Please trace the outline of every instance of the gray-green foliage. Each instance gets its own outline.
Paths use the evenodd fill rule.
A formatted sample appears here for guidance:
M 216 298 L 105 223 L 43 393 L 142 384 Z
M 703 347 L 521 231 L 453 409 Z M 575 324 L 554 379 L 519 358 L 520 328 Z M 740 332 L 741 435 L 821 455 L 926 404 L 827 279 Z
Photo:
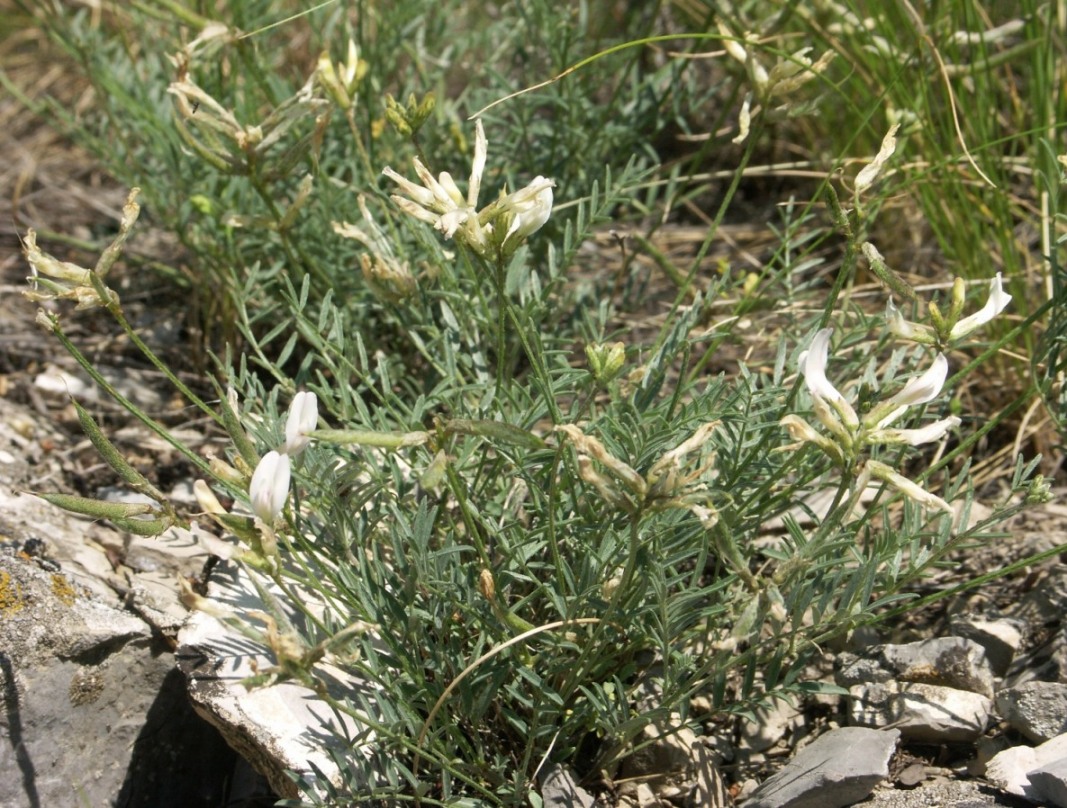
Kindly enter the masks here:
M 792 204 L 782 212 L 777 249 L 754 279 L 697 279 L 700 261 L 679 269 L 662 253 L 655 261 L 673 285 L 656 336 L 640 344 L 618 327 L 620 307 L 640 297 L 649 277 L 642 265 L 623 265 L 624 301 L 612 294 L 617 279 L 569 275 L 595 230 L 629 208 L 649 212 L 697 197 L 676 168 L 653 175 L 665 127 L 689 128 L 691 111 L 719 87 L 693 77 L 684 62 L 629 49 L 486 113 L 489 155 L 481 205 L 543 173 L 556 181 L 556 211 L 543 231 L 496 262 L 396 211 L 378 174 L 386 164 L 408 178 L 415 157 L 460 179 L 472 160 L 470 112 L 616 42 L 656 33 L 658 3 L 611 27 L 612 4 L 521 2 L 490 12 L 467 2 L 338 3 L 276 28 L 258 29 L 286 16 L 289 4 L 247 0 L 229 5 L 227 23 L 254 36 L 224 37 L 171 62 L 204 28 L 194 11 L 170 2 L 124 6 L 125 37 L 78 11 L 48 18 L 49 29 L 84 66 L 101 93 L 93 118 L 71 123 L 127 183 L 140 185 L 155 220 L 180 235 L 197 268 L 191 286 L 220 294 L 242 340 L 218 371 L 235 396 L 222 401 L 217 419 L 234 440 L 227 467 L 188 455 L 215 487 L 243 500 L 256 459 L 277 445 L 285 402 L 299 388 L 316 392 L 326 427 L 294 463 L 293 496 L 273 527 L 236 513 L 216 516 L 232 541 L 243 540 L 248 573 L 274 581 L 329 605 L 304 641 L 307 657 L 279 659 L 281 674 L 315 684 L 314 654 L 323 650 L 373 684 L 374 695 L 332 701 L 333 708 L 356 718 L 368 747 L 340 757 L 341 785 L 299 777 L 310 804 L 421 800 L 430 804 L 524 804 L 546 763 L 566 760 L 584 775 L 616 762 L 651 723 L 685 720 L 691 696 L 709 695 L 717 711 L 742 712 L 770 694 L 803 694 L 814 686 L 801 676 L 811 654 L 910 601 L 914 584 L 954 552 L 984 538 L 1019 505 L 1006 501 L 975 527 L 884 490 L 861 502 L 856 480 L 867 457 L 836 464 L 809 443 L 790 448 L 780 419 L 814 404 L 795 369 L 815 330 L 833 319 L 841 331 L 830 373 L 859 407 L 892 392 L 928 358 L 925 349 L 891 349 L 878 321 L 845 300 L 880 202 L 845 210 L 829 185 L 814 190 L 834 213 L 830 225 Z M 773 349 L 718 376 L 705 371 L 741 316 L 773 306 L 768 290 L 802 306 L 776 312 L 784 328 Z M 969 508 L 968 455 L 974 443 L 968 438 L 931 468 L 917 451 L 875 447 L 871 456 Z M 301 95 L 320 50 L 341 61 L 350 36 L 368 65 L 350 111 L 331 106 L 320 85 Z M 268 149 L 241 146 L 213 102 L 245 126 L 291 109 L 282 138 Z M 837 236 L 846 242 L 841 265 L 810 306 L 821 249 Z M 716 216 L 721 221 L 768 123 L 757 117 Z M 389 249 L 339 237 L 332 225 L 346 221 L 371 229 L 359 210 L 360 194 Z M 375 290 L 359 268 L 387 258 L 416 282 Z M 166 87 L 186 77 L 207 95 L 178 118 Z M 1034 465 L 1018 462 L 1012 490 L 1042 496 Z M 344 630 L 360 621 L 378 628 L 355 639 Z M 303 60 L 284 51 L 298 29 Z M 729 139 L 718 138 L 696 154 L 696 164 Z M 801 64 L 787 51 L 773 51 L 780 64 Z M 47 322 L 68 345 L 61 319 Z M 190 27 L 167 27 L 174 14 Z M 128 327 L 115 302 L 107 309 Z

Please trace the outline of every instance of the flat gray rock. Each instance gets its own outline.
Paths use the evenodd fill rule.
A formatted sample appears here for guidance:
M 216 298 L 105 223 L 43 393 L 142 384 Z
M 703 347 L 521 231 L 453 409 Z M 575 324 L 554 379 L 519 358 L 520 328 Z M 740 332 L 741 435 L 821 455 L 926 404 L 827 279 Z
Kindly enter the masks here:
M 369 755 L 374 735 L 364 732 L 351 716 L 337 716 L 315 692 L 293 680 L 248 690 L 244 681 L 276 664 L 272 652 L 204 612 L 193 612 L 179 634 L 178 667 L 187 678 L 189 695 L 198 714 L 216 727 L 229 744 L 243 756 L 283 797 L 297 798 L 299 791 L 286 772 L 297 771 L 310 782 L 316 782 L 315 768 L 334 784 L 340 784 L 340 771 L 330 752 L 341 752 L 346 756 Z M 269 611 L 246 574 L 231 562 L 221 561 L 215 568 L 209 582 L 209 596 L 214 603 L 239 615 Z M 374 704 L 374 687 L 330 663 L 329 656 L 314 669 L 322 684 L 338 699 L 364 697 L 367 703 Z M 285 616 L 295 625 L 302 626 L 303 615 L 294 610 Z M 272 583 L 263 583 L 277 599 L 281 595 Z M 345 724 L 335 731 L 326 728 L 342 718 Z M 347 746 L 342 737 L 359 738 L 361 742 Z M 314 609 L 315 599 L 308 593 L 306 602 Z
M 744 804 L 745 808 L 843 808 L 865 799 L 888 775 L 888 763 L 895 750 L 900 734 L 897 730 L 875 730 L 858 727 L 847 727 L 834 730 L 822 736 L 796 753 L 793 758 L 783 769 L 760 785 Z
M 1062 758 L 1032 771 L 1027 774 L 1034 791 L 1037 796 L 1045 800 L 1048 804 L 1057 808 L 1067 808 L 1067 758 Z

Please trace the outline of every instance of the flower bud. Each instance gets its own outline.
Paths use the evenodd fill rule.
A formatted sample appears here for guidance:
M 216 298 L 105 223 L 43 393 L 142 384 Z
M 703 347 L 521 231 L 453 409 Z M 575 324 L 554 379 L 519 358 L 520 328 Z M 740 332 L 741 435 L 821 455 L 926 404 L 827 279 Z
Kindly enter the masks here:
M 616 377 L 621 370 L 625 360 L 625 345 L 622 341 L 609 344 L 590 344 L 585 347 L 585 351 L 592 375 L 600 383 L 607 383 Z
M 218 515 L 227 513 L 213 492 L 204 480 L 198 479 L 194 481 L 193 489 L 195 497 L 202 510 L 207 514 Z

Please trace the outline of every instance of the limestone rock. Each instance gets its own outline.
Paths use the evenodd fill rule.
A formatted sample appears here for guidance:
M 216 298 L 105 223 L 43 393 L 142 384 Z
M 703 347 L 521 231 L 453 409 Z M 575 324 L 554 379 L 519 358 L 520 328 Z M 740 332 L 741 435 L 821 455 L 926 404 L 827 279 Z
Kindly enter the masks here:
M 753 711 L 755 721 L 745 720 L 741 727 L 741 747 L 756 752 L 764 752 L 776 745 L 792 731 L 796 730 L 804 724 L 805 718 L 803 712 L 789 702 L 782 699 L 777 699 L 770 703 L 762 705 Z
M 687 804 L 704 808 L 730 808 L 733 804 L 730 792 L 721 773 L 715 763 L 715 755 L 711 749 L 701 744 L 696 744 L 693 749 L 697 769 L 696 774 L 696 784 L 691 794 Z
M 918 683 L 887 682 L 868 685 L 856 685 L 850 688 L 850 718 L 854 724 L 873 728 L 891 726 L 899 728 L 903 737 L 909 740 L 938 743 L 975 741 L 984 732 L 992 713 L 993 702 L 983 695 L 941 686 Z
M 1021 646 L 1023 638 L 1021 621 L 1006 618 L 994 619 L 987 619 L 979 617 L 959 617 L 951 621 L 950 628 L 956 636 L 972 640 L 983 647 L 993 673 L 1001 677 L 1005 675 Z
M 292 681 L 248 690 L 242 682 L 276 664 L 268 649 L 231 630 L 215 618 L 200 612 L 192 614 L 179 635 L 178 666 L 187 678 L 190 697 L 197 712 L 217 728 L 230 745 L 269 781 L 278 794 L 295 799 L 298 790 L 286 771 L 297 771 L 310 782 L 316 782 L 315 767 L 336 785 L 340 782 L 340 772 L 330 753 L 341 749 L 349 757 L 367 752 L 374 736 L 363 731 L 351 717 L 344 717 L 345 725 L 337 732 L 325 728 L 338 720 L 338 716 L 310 689 Z M 209 598 L 243 616 L 255 611 L 269 612 L 245 573 L 229 562 L 219 562 L 209 584 Z M 373 688 L 340 668 L 321 662 L 315 670 L 335 698 L 365 698 L 368 704 L 374 704 Z M 302 626 L 302 615 L 294 611 L 286 616 L 294 625 Z M 343 740 L 341 733 L 362 739 L 354 748 Z
M 695 734 L 689 727 L 681 726 L 681 719 L 674 715 L 677 723 L 673 727 L 669 725 L 648 725 L 643 729 L 644 740 L 650 742 L 637 752 L 626 758 L 623 764 L 623 776 L 627 778 L 668 777 L 690 773 L 694 766 L 693 747 L 699 743 Z
M 888 765 L 901 733 L 895 730 L 882 731 L 855 727 L 848 727 L 831 731 L 800 750 L 784 768 L 760 785 L 744 804 L 746 808 L 844 808 L 866 798 L 876 786 L 888 777 Z
M 1035 795 L 1044 800 L 1046 804 L 1060 808 L 1067 808 L 1067 758 L 1061 758 L 1029 772 L 1027 775 Z
M 570 769 L 557 764 L 550 767 L 541 778 L 541 795 L 545 808 L 592 808 L 595 804 L 595 798 L 576 783 L 573 773 Z
M 923 683 L 976 693 L 991 699 L 993 695 L 993 673 L 983 647 L 976 642 L 962 637 L 945 637 L 904 644 L 889 644 L 868 649 L 860 656 L 844 653 L 835 676 L 837 683 L 843 687 L 892 681 Z
M 996 704 L 1001 717 L 1030 740 L 1036 743 L 1043 743 L 1067 731 L 1067 683 L 1033 681 L 1022 685 L 1002 690 L 997 694 Z
M 999 788 L 1012 794 L 1018 795 L 1039 803 L 1042 799 L 1034 789 L 1028 777 L 1028 773 L 1067 757 L 1067 733 L 1050 740 L 1036 747 L 1017 746 L 996 754 L 986 767 L 986 778 Z
M 84 806 L 88 808 L 186 808 L 191 805 L 224 804 L 236 757 L 214 730 L 193 713 L 163 640 L 153 637 L 148 626 L 134 616 L 101 601 L 62 567 L 44 569 L 24 553 L 0 553 L 0 682 L 5 708 L 0 714 L 0 806 Z

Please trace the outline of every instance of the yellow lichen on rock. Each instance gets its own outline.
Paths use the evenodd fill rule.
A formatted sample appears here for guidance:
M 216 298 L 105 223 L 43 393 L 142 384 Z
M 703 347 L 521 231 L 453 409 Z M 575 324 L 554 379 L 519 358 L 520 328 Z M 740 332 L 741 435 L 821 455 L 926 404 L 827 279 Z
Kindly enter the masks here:
M 52 592 L 58 599 L 68 607 L 73 605 L 77 596 L 75 589 L 65 576 L 59 573 L 51 574 L 52 586 Z
M 26 605 L 22 595 L 21 587 L 12 580 L 8 572 L 0 569 L 0 615 L 9 616 L 21 611 Z

